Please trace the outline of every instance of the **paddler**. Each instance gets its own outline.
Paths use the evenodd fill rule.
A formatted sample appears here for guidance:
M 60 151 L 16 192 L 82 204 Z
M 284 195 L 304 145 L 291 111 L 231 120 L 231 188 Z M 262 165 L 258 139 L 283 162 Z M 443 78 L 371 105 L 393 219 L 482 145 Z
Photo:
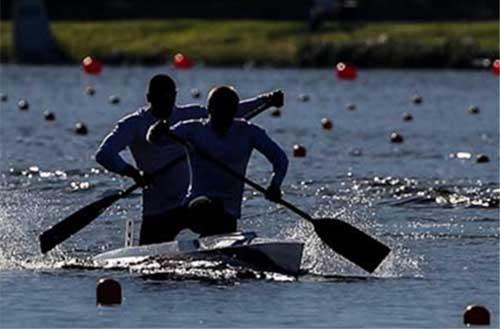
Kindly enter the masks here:
M 262 128 L 242 119 L 235 119 L 238 109 L 239 97 L 236 91 L 231 87 L 224 86 L 213 89 L 210 93 L 208 99 L 209 118 L 203 119 L 191 120 L 180 122 L 173 127 L 167 122 L 161 121 L 152 126 L 148 133 L 148 142 L 159 145 L 171 143 L 167 131 L 189 142 L 195 147 L 189 150 L 190 163 L 192 172 L 192 178 L 190 187 L 186 197 L 185 205 L 188 209 L 189 217 L 178 223 L 179 231 L 185 228 L 189 228 L 203 236 L 233 232 L 237 230 L 237 219 L 240 218 L 244 184 L 241 180 L 235 178 L 196 152 L 196 149 L 200 149 L 223 162 L 241 175 L 245 174 L 251 154 L 254 149 L 263 154 L 272 165 L 273 169 L 266 195 L 267 200 L 278 201 L 281 197 L 281 185 L 286 174 L 288 163 L 288 159 L 285 153 L 277 143 L 272 140 Z
M 172 125 L 184 120 L 200 118 L 206 118 L 208 113 L 206 108 L 198 104 L 179 106 L 175 104 L 177 94 L 176 83 L 172 78 L 166 75 L 158 74 L 150 80 L 146 97 L 149 104 L 135 112 L 122 118 L 115 127 L 103 140 L 95 156 L 96 161 L 109 171 L 132 178 L 139 186 L 147 186 L 143 191 L 142 223 L 139 244 L 143 245 L 173 240 L 179 230 L 177 217 L 183 216 L 178 209 L 184 198 L 189 185 L 189 167 L 187 163 L 184 148 L 172 142 L 165 146 L 161 147 L 150 144 L 146 141 L 146 134 L 149 127 L 159 120 L 164 120 Z M 283 92 L 277 91 L 243 101 L 237 106 L 237 116 L 242 116 L 260 106 L 281 106 L 283 102 Z M 152 179 L 150 175 L 174 160 L 178 161 L 164 173 Z M 135 162 L 135 166 L 124 160 L 120 154 L 125 148 L 129 149 Z

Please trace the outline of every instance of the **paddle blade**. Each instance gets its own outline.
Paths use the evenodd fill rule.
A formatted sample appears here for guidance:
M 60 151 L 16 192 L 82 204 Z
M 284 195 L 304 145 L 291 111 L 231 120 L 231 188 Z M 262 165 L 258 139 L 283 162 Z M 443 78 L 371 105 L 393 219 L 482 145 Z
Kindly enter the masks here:
M 323 242 L 336 252 L 355 264 L 367 271 L 371 273 L 374 271 L 390 252 L 390 248 L 382 243 L 349 224 L 337 219 L 329 218 L 313 219 L 313 224 L 316 232 Z
M 88 205 L 72 214 L 43 233 L 39 237 L 41 250 L 43 254 L 49 251 L 59 244 L 67 239 L 72 235 L 80 230 L 91 222 L 122 196 L 121 192 L 103 198 Z

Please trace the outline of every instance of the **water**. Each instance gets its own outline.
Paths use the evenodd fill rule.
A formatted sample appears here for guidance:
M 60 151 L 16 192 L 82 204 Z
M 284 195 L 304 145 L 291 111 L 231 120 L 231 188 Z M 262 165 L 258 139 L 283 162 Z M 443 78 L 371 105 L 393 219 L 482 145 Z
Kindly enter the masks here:
M 165 67 L 145 68 L 107 68 L 101 77 L 87 77 L 76 67 L 32 67 L 2 66 L 1 91 L 10 97 L 1 107 L 0 272 L 0 327 L 385 327 L 462 327 L 462 313 L 467 304 L 480 303 L 492 310 L 493 327 L 498 327 L 499 291 L 499 80 L 486 71 L 363 71 L 356 82 L 338 82 L 330 70 L 214 69 L 200 68 L 178 73 Z M 307 158 L 292 158 L 284 188 L 287 199 L 316 216 L 329 216 L 343 209 L 342 219 L 373 235 L 394 248 L 392 254 L 373 275 L 369 275 L 324 247 L 302 219 L 265 201 L 259 194 L 247 189 L 240 227 L 270 237 L 295 238 L 306 242 L 303 264 L 305 275 L 295 278 L 265 273 L 248 274 L 248 270 L 213 264 L 200 270 L 195 263 L 173 263 L 151 276 L 141 267 L 124 270 L 93 268 L 84 259 L 99 252 L 122 246 L 126 219 L 135 219 L 138 228 L 140 194 L 118 203 L 93 223 L 46 256 L 39 255 L 37 235 L 82 206 L 112 191 L 129 186 L 131 182 L 103 171 L 91 158 L 99 142 L 119 118 L 143 104 L 146 82 L 154 73 L 171 72 L 179 82 L 179 103 L 193 102 L 189 89 L 199 87 L 205 97 L 209 88 L 218 84 L 234 84 L 245 98 L 276 88 L 283 88 L 288 98 L 281 119 L 265 113 L 255 120 L 291 154 L 293 144 L 300 143 L 307 147 Z M 107 275 L 119 279 L 124 290 L 124 301 L 120 308 L 96 308 L 95 303 L 95 281 Z M 247 176 L 264 183 L 270 169 L 262 157 L 254 155 Z M 89 135 L 77 136 L 71 131 L 78 120 L 88 123 Z M 392 130 L 400 131 L 406 140 L 402 145 L 387 142 Z M 324 116 L 333 119 L 333 131 L 321 130 L 320 121 Z M 17 99 L 27 98 L 31 109 L 23 112 L 16 108 Z M 43 120 L 42 111 L 54 111 L 57 120 L 49 123 Z M 421 105 L 411 104 L 410 97 L 417 92 L 424 97 Z M 490 163 L 478 164 L 473 160 L 481 153 L 490 157 Z M 108 104 L 108 96 L 115 94 L 122 98 L 119 105 Z M 83 94 L 86 86 L 94 85 L 97 92 L 93 97 Z M 467 112 L 468 105 L 478 105 L 481 113 L 473 115 Z M 411 111 L 415 120 L 403 123 L 402 113 Z M 471 152 L 472 159 L 452 157 L 459 152 Z M 310 94 L 310 102 L 299 101 L 299 94 Z M 356 103 L 357 111 L 346 111 L 348 103 Z

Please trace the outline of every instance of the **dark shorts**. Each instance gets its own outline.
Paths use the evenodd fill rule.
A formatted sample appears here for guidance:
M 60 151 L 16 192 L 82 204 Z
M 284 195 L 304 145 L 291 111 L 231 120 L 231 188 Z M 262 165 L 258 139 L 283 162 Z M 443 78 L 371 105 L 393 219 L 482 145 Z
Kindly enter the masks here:
M 235 232 L 237 229 L 237 219 L 226 213 L 221 202 L 214 201 L 209 204 L 201 203 L 196 204 L 189 207 L 187 205 L 167 211 L 161 214 L 150 216 L 144 216 L 142 221 L 139 244 L 142 245 L 173 241 L 180 232 L 185 229 L 189 229 L 196 233 L 200 234 L 200 237 Z

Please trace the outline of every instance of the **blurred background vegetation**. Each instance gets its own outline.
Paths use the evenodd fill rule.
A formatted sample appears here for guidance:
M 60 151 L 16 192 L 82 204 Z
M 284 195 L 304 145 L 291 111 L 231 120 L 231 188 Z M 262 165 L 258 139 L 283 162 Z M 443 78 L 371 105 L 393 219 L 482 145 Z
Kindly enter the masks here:
M 172 1 L 150 0 L 89 0 L 85 1 L 45 0 L 52 29 L 69 62 L 78 62 L 86 55 L 96 56 L 111 64 L 162 64 L 169 61 L 175 53 L 181 52 L 206 65 L 241 65 L 317 67 L 334 65 L 337 61 L 349 61 L 367 67 L 472 67 L 479 58 L 498 58 L 499 46 L 498 0 L 404 0 L 359 0 L 354 2 L 355 6 L 345 7 L 334 15 L 327 17 L 321 28 L 314 32 L 310 30 L 309 17 L 312 1 L 260 0 L 194 0 Z M 4 62 L 14 62 L 12 47 L 11 0 L 1 0 L 0 59 Z

